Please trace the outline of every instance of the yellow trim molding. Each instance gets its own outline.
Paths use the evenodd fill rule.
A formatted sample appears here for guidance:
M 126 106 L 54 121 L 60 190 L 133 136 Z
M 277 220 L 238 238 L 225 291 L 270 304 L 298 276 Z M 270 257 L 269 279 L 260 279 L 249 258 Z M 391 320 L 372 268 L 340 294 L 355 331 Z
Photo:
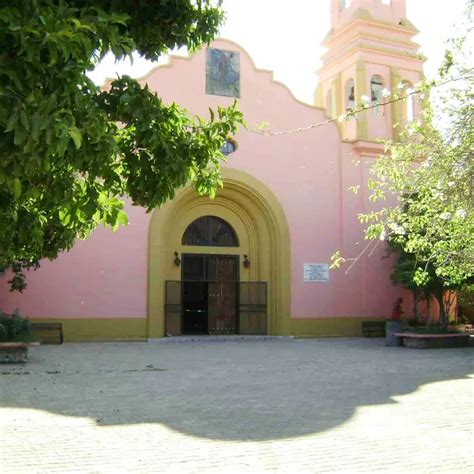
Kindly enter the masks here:
M 90 318 L 83 318 L 31 318 L 32 322 L 45 322 L 62 323 L 65 342 L 93 341 L 128 340 L 146 340 L 146 318 Z
M 419 32 L 409 20 L 405 18 L 401 19 L 399 24 L 397 25 L 393 23 L 380 20 L 381 19 L 374 20 L 369 11 L 365 9 L 358 9 L 352 19 L 345 26 L 340 29 L 335 30 L 333 29 L 326 35 L 321 44 L 323 46 L 329 48 L 332 42 L 347 31 L 354 30 L 359 25 L 369 25 L 377 27 L 381 27 L 385 30 L 390 29 L 398 33 L 409 34 L 411 38 Z
M 63 323 L 64 342 L 103 341 L 143 341 L 147 339 L 146 332 L 147 322 L 146 318 L 90 318 L 32 318 L 32 322 L 48 322 Z M 284 322 L 283 327 L 287 325 L 288 330 L 284 332 L 283 330 L 271 332 L 272 334 L 289 335 L 300 337 L 362 337 L 361 326 L 361 321 L 369 319 L 374 321 L 386 319 L 377 319 L 358 317 L 350 317 L 348 318 L 289 318 Z
M 304 337 L 362 337 L 361 322 L 366 320 L 375 321 L 385 321 L 385 319 L 377 319 L 358 317 L 351 317 L 347 318 L 291 318 L 290 334 L 295 336 Z
M 365 63 L 361 60 L 356 61 L 356 77 L 355 84 L 356 96 L 359 101 L 362 96 L 367 94 L 367 87 L 366 78 Z M 363 111 L 358 114 L 357 121 L 357 138 L 361 140 L 368 138 L 368 132 L 367 111 Z
M 327 106 L 324 102 L 322 86 L 322 83 L 318 83 L 318 84 L 314 92 L 313 99 L 314 97 L 314 105 L 315 107 L 324 108 L 327 110 Z

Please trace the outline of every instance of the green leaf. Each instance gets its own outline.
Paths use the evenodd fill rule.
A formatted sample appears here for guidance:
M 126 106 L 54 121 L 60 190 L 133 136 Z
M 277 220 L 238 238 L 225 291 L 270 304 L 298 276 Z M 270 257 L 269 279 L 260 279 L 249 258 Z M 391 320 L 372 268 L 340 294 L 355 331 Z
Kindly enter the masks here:
M 27 114 L 26 113 L 23 109 L 20 113 L 20 120 L 25 130 L 28 131 L 30 130 L 30 125 Z
M 121 225 L 126 226 L 128 223 L 128 219 L 127 214 L 123 211 L 119 211 L 117 217 L 118 221 Z
M 22 191 L 22 187 L 21 182 L 18 178 L 15 178 L 13 181 L 13 192 L 16 199 L 18 199 L 21 195 Z
M 31 135 L 34 141 L 38 141 L 41 124 L 41 119 L 37 116 L 33 116 L 32 120 Z
M 66 226 L 70 223 L 71 217 L 70 213 L 66 210 L 65 211 L 64 209 L 59 211 L 59 216 L 61 223 L 65 226 Z
M 70 137 L 73 139 L 76 149 L 80 149 L 82 144 L 82 135 L 78 128 L 76 127 L 71 127 L 68 131 Z
M 341 255 L 340 251 L 336 251 L 331 257 L 331 264 L 329 268 L 332 269 L 336 269 L 341 268 L 339 267 L 346 262 L 345 258 Z
M 6 125 L 5 133 L 10 132 L 14 129 L 18 119 L 18 112 L 16 111 L 12 113 L 9 118 Z
M 15 129 L 14 144 L 18 146 L 23 144 L 26 140 L 28 136 L 28 132 L 23 129 L 24 128 L 19 127 Z

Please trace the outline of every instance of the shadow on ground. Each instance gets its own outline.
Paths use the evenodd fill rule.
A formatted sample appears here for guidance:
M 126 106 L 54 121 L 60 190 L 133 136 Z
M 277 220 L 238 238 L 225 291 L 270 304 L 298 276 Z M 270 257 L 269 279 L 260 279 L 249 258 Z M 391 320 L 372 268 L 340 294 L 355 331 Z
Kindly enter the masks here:
M 415 350 L 385 347 L 382 339 L 321 339 L 288 341 L 169 344 L 119 343 L 109 344 L 71 344 L 33 348 L 29 362 L 26 366 L 0 365 L 0 407 L 44 410 L 65 416 L 89 417 L 102 426 L 147 423 L 160 423 L 180 432 L 204 438 L 234 440 L 268 440 L 300 436 L 324 431 L 347 421 L 360 406 L 396 403 L 394 397 L 413 392 L 425 384 L 463 378 L 474 372 L 473 358 L 474 348 L 439 350 Z

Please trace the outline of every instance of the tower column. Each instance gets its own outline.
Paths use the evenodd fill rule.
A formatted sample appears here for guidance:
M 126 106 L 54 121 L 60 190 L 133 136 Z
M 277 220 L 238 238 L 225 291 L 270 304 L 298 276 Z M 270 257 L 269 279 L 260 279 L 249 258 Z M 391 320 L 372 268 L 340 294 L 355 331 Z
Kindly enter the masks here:
M 358 60 L 356 66 L 355 91 L 356 89 L 356 104 L 360 102 L 362 95 L 368 95 L 366 77 L 365 66 L 364 61 Z M 368 138 L 368 130 L 367 115 L 367 111 L 358 113 L 357 118 L 358 123 L 357 130 L 357 139 L 364 140 Z

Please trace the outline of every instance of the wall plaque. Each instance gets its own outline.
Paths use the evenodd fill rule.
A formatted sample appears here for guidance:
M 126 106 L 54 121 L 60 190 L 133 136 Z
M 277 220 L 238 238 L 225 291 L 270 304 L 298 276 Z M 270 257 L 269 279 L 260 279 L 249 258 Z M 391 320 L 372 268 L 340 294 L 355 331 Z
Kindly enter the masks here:
M 311 263 L 304 263 L 304 282 L 325 282 L 329 281 L 329 264 Z

